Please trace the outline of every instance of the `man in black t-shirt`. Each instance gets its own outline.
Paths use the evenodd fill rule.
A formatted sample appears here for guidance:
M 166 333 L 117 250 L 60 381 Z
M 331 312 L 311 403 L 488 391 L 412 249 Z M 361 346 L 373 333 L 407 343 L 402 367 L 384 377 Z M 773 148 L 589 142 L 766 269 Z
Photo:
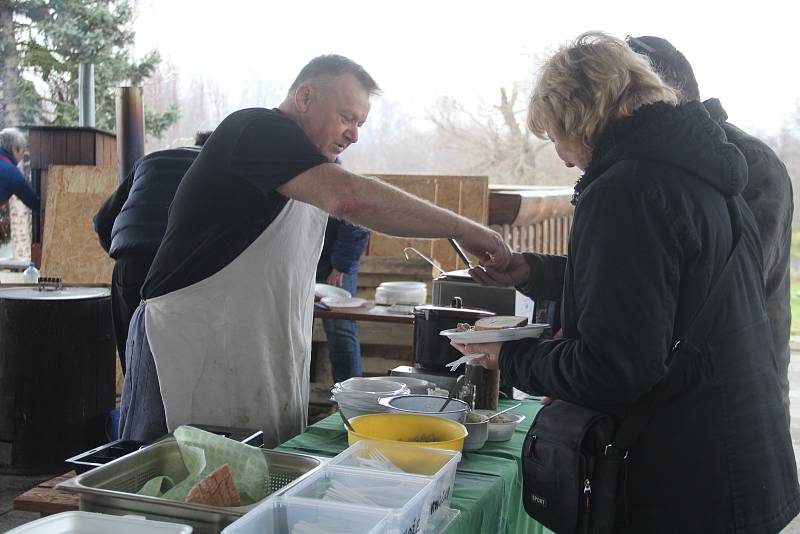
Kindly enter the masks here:
M 131 321 L 128 362 L 122 401 L 122 438 L 148 440 L 187 422 L 263 429 L 266 446 L 272 447 L 301 432 L 306 421 L 314 276 L 328 214 L 392 235 L 425 238 L 456 238 L 485 265 L 505 266 L 511 256 L 501 237 L 487 228 L 374 179 L 353 175 L 332 162 L 358 138 L 358 131 L 368 117 L 370 96 L 380 89 L 364 68 L 344 57 L 332 55 L 315 58 L 300 73 L 278 109 L 253 108 L 234 112 L 218 126 L 179 185 L 170 211 L 167 230 L 142 289 L 143 302 Z

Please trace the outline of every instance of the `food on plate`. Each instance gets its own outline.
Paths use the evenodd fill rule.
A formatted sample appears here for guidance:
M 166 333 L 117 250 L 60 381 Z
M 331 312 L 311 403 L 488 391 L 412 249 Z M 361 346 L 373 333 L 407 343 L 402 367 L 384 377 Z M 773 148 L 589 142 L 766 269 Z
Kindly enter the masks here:
M 466 419 L 466 423 L 480 423 L 486 421 L 486 416 L 472 412 L 471 412 L 467 414 Z
M 226 463 L 210 473 L 191 488 L 186 498 L 186 502 L 206 505 L 227 507 L 240 506 L 241 504 L 238 490 L 236 488 L 232 473 L 228 464 Z
M 472 331 L 474 331 L 474 327 L 468 323 L 458 323 L 456 329 L 461 332 Z
M 509 328 L 525 326 L 528 324 L 528 318 L 523 316 L 491 316 L 478 319 L 475 323 L 474 330 L 478 331 L 489 330 L 493 330 Z

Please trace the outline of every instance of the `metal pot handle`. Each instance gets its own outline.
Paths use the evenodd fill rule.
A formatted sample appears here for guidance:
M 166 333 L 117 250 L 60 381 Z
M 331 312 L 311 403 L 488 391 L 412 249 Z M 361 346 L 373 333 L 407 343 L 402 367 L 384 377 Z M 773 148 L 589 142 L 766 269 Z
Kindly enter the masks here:
M 403 252 L 406 259 L 409 260 L 409 251 L 413 251 L 415 253 L 427 262 L 441 273 L 446 275 L 446 272 L 440 267 L 431 259 L 419 251 L 415 248 L 410 246 L 404 248 Z

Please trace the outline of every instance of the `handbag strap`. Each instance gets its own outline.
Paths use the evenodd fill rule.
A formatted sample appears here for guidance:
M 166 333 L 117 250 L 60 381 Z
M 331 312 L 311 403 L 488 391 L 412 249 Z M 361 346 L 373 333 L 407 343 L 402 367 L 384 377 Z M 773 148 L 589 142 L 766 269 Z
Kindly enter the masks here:
M 724 266 L 705 301 L 690 323 L 683 337 L 674 344 L 670 353 L 671 362 L 666 374 L 658 384 L 635 404 L 619 426 L 612 443 L 606 446 L 605 455 L 624 459 L 652 416 L 655 409 L 681 391 L 684 372 L 692 360 L 702 356 L 701 347 L 710 331 L 716 316 L 717 311 L 727 296 L 729 289 L 729 282 L 736 271 L 734 257 L 742 251 L 742 215 L 735 197 L 726 197 L 733 230 L 733 246 Z

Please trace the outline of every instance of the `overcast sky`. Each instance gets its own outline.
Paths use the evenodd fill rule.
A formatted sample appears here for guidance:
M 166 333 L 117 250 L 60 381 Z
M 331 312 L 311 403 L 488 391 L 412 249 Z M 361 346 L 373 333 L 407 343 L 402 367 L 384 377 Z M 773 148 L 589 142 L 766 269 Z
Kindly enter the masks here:
M 398 101 L 405 112 L 420 116 L 440 96 L 450 96 L 470 105 L 496 102 L 500 87 L 532 79 L 535 57 L 587 30 L 601 30 L 616 35 L 656 35 L 669 39 L 692 62 L 703 98 L 719 97 L 734 123 L 754 133 L 774 133 L 795 109 L 800 98 L 800 72 L 798 65 L 797 20 L 790 2 L 771 0 L 755 2 L 686 1 L 652 2 L 580 1 L 467 1 L 435 0 L 319 2 L 315 0 L 255 1 L 233 0 L 137 0 L 137 45 L 139 52 L 155 47 L 179 69 L 182 80 L 197 75 L 210 79 L 232 93 L 240 92 L 249 79 L 273 80 L 283 90 L 310 58 L 323 53 L 341 53 L 364 65 L 382 87 L 386 98 Z M 736 3 L 749 7 L 729 7 Z M 278 102 L 263 102 L 266 107 Z

